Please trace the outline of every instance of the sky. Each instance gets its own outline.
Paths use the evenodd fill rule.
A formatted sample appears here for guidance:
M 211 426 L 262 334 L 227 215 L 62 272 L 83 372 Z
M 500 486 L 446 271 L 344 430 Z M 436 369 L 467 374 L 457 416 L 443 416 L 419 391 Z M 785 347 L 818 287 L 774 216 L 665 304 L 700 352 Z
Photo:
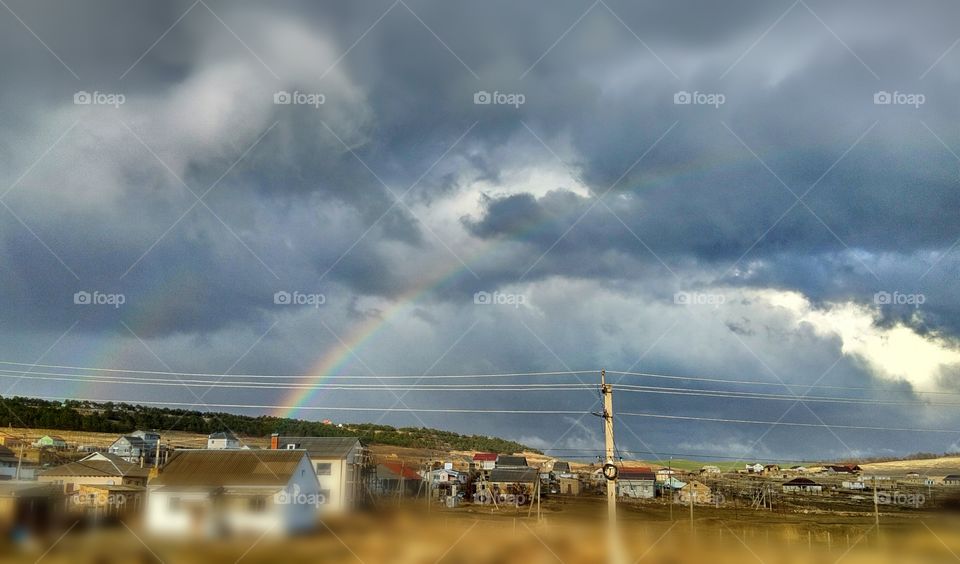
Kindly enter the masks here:
M 602 443 L 597 386 L 603 368 L 615 389 L 617 447 L 624 456 L 834 459 L 960 450 L 960 295 L 958 291 L 960 168 L 957 94 L 960 74 L 956 2 L 684 1 L 647 5 L 613 0 L 555 3 L 397 0 L 350 2 L 84 2 L 3 0 L 0 15 L 0 360 L 0 395 L 115 400 L 257 414 L 433 427 L 506 437 L 566 457 L 593 458 Z M 439 375 L 542 373 L 560 374 L 441 380 Z M 449 385 L 446 389 L 394 389 L 403 385 Z

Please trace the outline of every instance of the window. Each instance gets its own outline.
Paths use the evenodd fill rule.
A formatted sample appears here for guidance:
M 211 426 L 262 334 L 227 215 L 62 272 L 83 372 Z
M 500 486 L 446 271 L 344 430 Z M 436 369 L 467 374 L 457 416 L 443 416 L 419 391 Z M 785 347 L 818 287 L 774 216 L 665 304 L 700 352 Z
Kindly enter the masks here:
M 168 501 L 168 508 L 171 510 L 178 510 L 180 506 L 180 498 L 176 497 L 171 497 Z
M 295 450 L 297 447 L 297 445 L 293 443 L 290 443 L 286 445 L 286 448 L 289 450 Z
M 332 471 L 332 463 L 316 463 L 316 473 L 318 476 L 323 475 L 331 475 Z

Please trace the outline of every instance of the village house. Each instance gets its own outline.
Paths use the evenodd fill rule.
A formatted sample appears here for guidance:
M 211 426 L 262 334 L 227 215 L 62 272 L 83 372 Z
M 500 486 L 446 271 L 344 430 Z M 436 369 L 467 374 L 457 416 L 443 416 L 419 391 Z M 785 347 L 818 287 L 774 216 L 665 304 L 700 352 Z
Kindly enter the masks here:
M 321 493 L 325 500 L 322 511 L 337 513 L 351 510 L 359 505 L 364 498 L 366 448 L 357 437 L 296 437 L 273 434 L 271 438 L 270 449 L 290 450 L 301 449 L 305 450 L 317 476 Z
M 0 433 L 0 446 L 4 446 L 12 449 L 20 447 L 22 441 L 17 438 L 13 436 Z
M 960 474 L 953 474 L 951 475 L 947 475 L 944 479 L 942 483 L 947 486 L 960 486 Z
M 558 480 L 558 487 L 559 493 L 567 495 L 579 495 L 581 492 L 581 483 L 579 477 L 572 475 L 570 477 L 562 476 Z
M 0 480 L 9 480 L 13 479 L 28 480 L 34 480 L 37 469 L 33 463 L 21 460 L 14 451 L 9 448 L 4 446 L 0 446 Z
M 846 480 L 841 482 L 841 486 L 843 489 L 854 490 L 865 490 L 866 486 L 864 482 L 859 480 L 854 481 L 852 480 Z
M 706 504 L 714 502 L 711 489 L 704 484 L 696 480 L 691 480 L 678 490 L 678 502 L 690 504 L 691 500 L 695 504 Z
M 828 465 L 824 467 L 825 471 L 830 474 L 859 474 L 863 471 L 860 466 L 853 464 L 847 464 L 845 465 Z
M 324 502 L 311 462 L 305 450 L 286 450 L 213 449 L 213 450 L 176 450 L 158 476 L 150 482 L 146 524 L 149 531 L 154 534 L 186 536 L 196 534 L 215 536 L 238 533 L 282 535 L 311 529 L 315 525 L 318 507 Z
M 376 466 L 376 494 L 381 495 L 396 495 L 402 497 L 417 496 L 422 486 L 422 480 L 415 468 L 400 462 L 384 462 Z
M 117 456 L 128 462 L 138 464 L 142 461 L 145 465 L 153 465 L 156 460 L 160 439 L 160 435 L 156 433 L 138 430 L 128 435 L 121 436 L 108 447 L 107 452 Z
M 478 484 L 477 490 L 478 494 L 482 494 L 495 496 L 498 500 L 504 499 L 504 495 L 522 496 L 521 501 L 526 502 L 531 500 L 536 488 L 538 473 L 536 469 L 529 467 L 512 466 L 508 467 L 498 467 L 491 471 L 489 481 Z
M 823 490 L 823 486 L 808 478 L 798 477 L 786 482 L 782 486 L 782 491 L 785 493 L 797 493 L 820 494 Z
M 238 438 L 233 433 L 226 431 L 211 433 L 207 439 L 207 449 L 237 449 L 241 448 L 241 444 Z
M 69 510 L 95 518 L 123 515 L 140 511 L 145 501 L 145 491 L 149 470 L 128 462 L 114 455 L 107 453 L 93 453 L 77 461 L 40 471 L 36 479 L 41 483 L 50 483 L 59 485 L 67 497 Z
M 54 435 L 45 435 L 34 443 L 34 446 L 41 448 L 51 448 L 57 450 L 62 450 L 67 448 L 67 443 L 62 437 Z
M 754 473 L 758 474 L 763 473 L 764 465 L 759 463 L 754 463 L 752 464 L 746 464 L 745 469 L 747 473 Z
M 761 475 L 765 476 L 774 477 L 781 475 L 781 469 L 779 465 L 775 464 L 769 464 L 764 466 L 762 472 L 761 470 Z
M 563 461 L 554 461 L 552 465 L 551 471 L 555 478 L 563 477 L 568 478 L 575 476 L 571 471 L 569 462 Z
M 667 482 L 669 479 L 677 474 L 676 470 L 666 468 L 662 468 L 657 470 L 655 474 L 657 482 Z
M 721 474 L 721 470 L 718 466 L 712 465 L 707 465 L 702 467 L 699 471 L 700 475 L 717 475 Z
M 478 471 L 482 472 L 491 470 L 496 466 L 497 454 L 493 453 L 475 453 L 473 456 L 471 466 L 471 471 Z
M 656 474 L 648 467 L 626 467 L 620 469 L 617 481 L 618 496 L 627 497 L 637 499 L 651 499 L 655 497 Z

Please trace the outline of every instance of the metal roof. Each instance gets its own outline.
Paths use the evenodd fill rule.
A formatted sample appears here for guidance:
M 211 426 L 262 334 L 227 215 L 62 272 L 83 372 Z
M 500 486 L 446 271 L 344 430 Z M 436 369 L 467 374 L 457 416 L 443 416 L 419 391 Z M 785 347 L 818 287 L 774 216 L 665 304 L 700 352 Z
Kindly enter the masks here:
M 283 486 L 287 484 L 305 454 L 304 450 L 237 450 L 215 449 L 213 450 L 182 450 L 176 451 L 157 477 L 150 482 L 150 486 Z
M 149 473 L 149 468 L 142 468 L 135 464 L 129 463 L 118 457 L 104 453 L 97 453 L 98 459 L 85 458 L 79 461 L 73 462 L 41 471 L 39 476 L 54 476 L 58 477 L 83 476 L 140 477 L 145 479 Z
M 535 468 L 496 468 L 491 471 L 489 482 L 512 483 L 532 483 L 536 481 L 538 477 L 538 473 Z
M 278 441 L 278 449 L 286 449 L 292 444 L 294 448 L 306 450 L 309 458 L 345 458 L 360 442 L 358 437 L 305 437 L 279 436 Z
M 499 455 L 496 461 L 496 467 L 526 467 L 528 466 L 526 458 L 522 456 L 504 455 Z

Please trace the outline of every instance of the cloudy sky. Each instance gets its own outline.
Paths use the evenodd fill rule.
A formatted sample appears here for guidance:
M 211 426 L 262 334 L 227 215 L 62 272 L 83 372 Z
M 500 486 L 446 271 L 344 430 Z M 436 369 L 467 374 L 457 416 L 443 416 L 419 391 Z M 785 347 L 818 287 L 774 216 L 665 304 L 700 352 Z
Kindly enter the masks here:
M 0 394 L 192 404 L 205 409 L 434 427 L 509 437 L 568 456 L 593 456 L 601 440 L 596 389 L 600 369 L 649 375 L 609 374 L 616 391 L 618 449 L 637 456 L 844 457 L 960 450 L 960 295 L 958 291 L 960 176 L 957 96 L 960 72 L 956 3 L 683 1 L 646 7 L 627 2 L 426 2 L 422 0 L 271 3 L 271 7 L 222 1 L 69 3 L 5 0 L 0 7 L 0 372 Z M 387 377 L 583 371 L 583 373 L 472 379 L 425 378 L 416 385 L 451 385 L 447 390 L 370 389 L 418 383 Z M 442 413 L 470 409 L 552 413 Z M 504 386 L 535 383 L 552 387 L 504 391 Z M 460 383 L 499 387 L 465 392 Z

